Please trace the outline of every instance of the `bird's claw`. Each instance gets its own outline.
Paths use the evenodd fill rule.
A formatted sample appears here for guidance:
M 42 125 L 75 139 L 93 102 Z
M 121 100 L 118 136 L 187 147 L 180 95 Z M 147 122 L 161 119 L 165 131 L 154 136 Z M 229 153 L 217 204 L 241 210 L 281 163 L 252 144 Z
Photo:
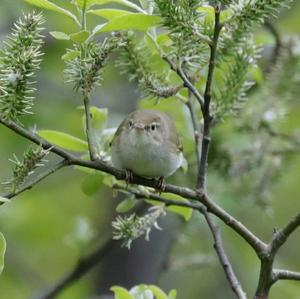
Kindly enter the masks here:
M 156 191 L 159 193 L 160 193 L 164 192 L 166 187 L 166 183 L 164 178 L 162 175 L 157 181 Z
M 125 181 L 127 186 L 128 188 L 128 186 L 133 180 L 133 174 L 130 170 L 126 169 L 125 170 Z

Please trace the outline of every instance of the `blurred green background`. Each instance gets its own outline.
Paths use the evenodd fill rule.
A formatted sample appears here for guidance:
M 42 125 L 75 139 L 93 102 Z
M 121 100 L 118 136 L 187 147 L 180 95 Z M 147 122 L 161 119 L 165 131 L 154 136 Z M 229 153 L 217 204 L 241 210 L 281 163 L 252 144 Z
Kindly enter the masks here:
M 104 186 L 96 195 L 89 197 L 80 190 L 85 177 L 84 173 L 71 169 L 62 169 L 32 189 L 0 208 L 0 230 L 8 241 L 4 272 L 0 277 L 0 297 L 4 299 L 30 299 L 71 269 L 82 254 L 86 254 L 101 241 L 110 224 L 115 204 L 108 189 Z M 267 241 L 271 239 L 273 228 L 283 226 L 300 208 L 300 156 L 293 154 L 265 158 L 262 147 L 257 146 L 264 162 L 253 165 L 240 176 L 240 168 L 249 162 L 245 157 L 237 155 L 235 151 L 248 148 L 256 142 L 268 142 L 266 135 L 261 134 L 258 139 L 256 129 L 243 131 L 244 123 L 253 123 L 271 108 L 288 107 L 274 127 L 284 133 L 300 136 L 300 101 L 296 96 L 285 103 L 274 104 L 270 99 L 269 90 L 262 87 L 268 83 L 262 82 L 260 86 L 251 93 L 249 101 L 239 119 L 229 118 L 215 129 L 211 157 L 209 184 L 210 193 L 223 207 L 245 223 L 257 235 Z M 234 297 L 216 258 L 211 237 L 201 216 L 194 214 L 190 222 L 176 226 L 175 239 L 170 250 L 170 256 L 156 283 L 167 291 L 172 288 L 178 289 L 178 299 L 211 298 L 229 299 Z M 45 12 L 45 54 L 38 76 L 38 91 L 36 97 L 33 116 L 27 117 L 26 125 L 32 128 L 60 130 L 84 138 L 81 121 L 81 111 L 76 108 L 82 103 L 80 97 L 74 93 L 71 85 L 63 84 L 63 65 L 61 58 L 70 43 L 53 40 L 48 31 L 62 31 L 71 32 L 75 30 L 69 20 L 50 12 Z M 126 76 L 121 76 L 113 66 L 105 70 L 103 84 L 93 95 L 93 102 L 97 107 L 109 107 L 109 126 L 115 127 L 126 114 L 134 109 L 140 96 L 134 84 L 128 82 Z M 221 224 L 226 248 L 235 270 L 248 294 L 253 294 L 258 280 L 259 263 L 254 253 L 239 236 Z M 6 181 L 11 173 L 10 159 L 14 153 L 20 158 L 28 142 L 0 125 L 0 181 Z M 21 0 L 0 0 L 0 42 L 4 40 L 15 20 L 32 9 Z M 95 298 L 99 270 L 92 272 L 63 292 L 58 298 L 63 299 Z M 300 3 L 295 0 L 292 9 L 283 12 L 279 19 L 273 21 L 284 39 L 300 34 Z M 275 263 L 279 267 L 300 271 L 299 247 L 300 233 L 295 233 L 281 250 Z M 300 283 L 286 282 L 277 283 L 272 289 L 271 298 L 300 298 Z M 259 28 L 257 32 L 257 41 L 264 44 L 267 54 L 274 44 L 274 40 L 267 30 Z M 181 108 L 173 102 L 160 104 L 175 116 Z M 194 180 L 190 175 L 183 177 L 182 173 L 172 179 L 183 185 Z M 187 144 L 191 137 L 191 132 L 178 122 L 179 128 Z M 50 165 L 58 159 L 50 154 L 48 158 Z M 259 184 L 269 175 L 267 187 Z M 85 240 L 85 235 L 92 235 L 91 240 Z M 2 186 L 1 195 L 6 193 Z M 98 22 L 95 17 L 92 22 Z

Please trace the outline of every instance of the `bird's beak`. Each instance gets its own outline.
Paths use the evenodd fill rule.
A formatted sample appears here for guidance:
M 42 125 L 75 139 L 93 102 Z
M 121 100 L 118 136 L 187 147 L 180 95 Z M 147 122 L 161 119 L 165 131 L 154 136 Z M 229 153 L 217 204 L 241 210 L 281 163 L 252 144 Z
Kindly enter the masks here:
M 138 130 L 144 130 L 145 126 L 143 124 L 137 123 L 135 125 L 134 123 L 134 128 L 136 128 Z

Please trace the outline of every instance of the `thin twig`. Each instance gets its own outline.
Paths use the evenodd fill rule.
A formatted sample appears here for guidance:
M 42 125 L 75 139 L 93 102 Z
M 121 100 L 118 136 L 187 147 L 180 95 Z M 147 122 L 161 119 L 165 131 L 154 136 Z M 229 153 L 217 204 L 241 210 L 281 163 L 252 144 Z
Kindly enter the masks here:
M 215 10 L 215 18 L 214 31 L 213 42 L 210 46 L 210 56 L 209 63 L 208 72 L 205 90 L 204 95 L 204 105 L 202 111 L 204 120 L 204 124 L 202 142 L 201 157 L 198 175 L 197 182 L 197 189 L 206 190 L 206 181 L 208 157 L 210 141 L 211 141 L 210 130 L 212 119 L 210 112 L 210 106 L 212 90 L 213 77 L 215 68 L 216 60 L 217 48 L 219 36 L 222 27 L 220 23 L 220 16 L 221 10 L 220 5 L 216 5 Z
M 102 245 L 90 254 L 85 257 L 80 258 L 74 268 L 62 278 L 60 279 L 50 287 L 42 294 L 35 297 L 35 299 L 49 299 L 53 298 L 63 291 L 75 281 L 79 279 L 87 273 L 100 262 L 102 258 L 106 256 L 108 252 L 110 252 L 115 245 L 120 243 L 115 241 L 110 238 L 108 238 Z
M 242 287 L 235 274 L 232 266 L 225 252 L 223 243 L 219 226 L 215 225 L 211 216 L 207 211 L 204 211 L 204 215 L 213 236 L 214 242 L 214 247 L 217 253 L 220 262 L 223 268 L 226 275 L 226 277 L 233 291 L 239 299 L 247 299 L 247 297 L 245 293 L 242 288 Z
M 171 59 L 165 55 L 161 57 L 164 60 L 168 63 L 173 71 L 175 71 L 182 80 L 184 82 L 184 86 L 188 88 L 191 91 L 198 101 L 202 109 L 204 106 L 204 99 L 193 84 L 191 82 L 181 68 L 181 67 L 175 65 Z
M 195 148 L 197 162 L 198 168 L 200 164 L 201 155 L 201 151 L 200 134 L 200 128 L 199 121 L 197 117 L 196 110 L 192 96 L 192 93 L 189 88 L 188 93 L 188 102 L 186 102 L 186 105 L 190 113 L 192 123 L 194 132 Z
M 285 243 L 287 239 L 300 225 L 300 213 L 298 213 L 293 219 L 289 221 L 289 222 L 286 226 L 281 229 L 276 231 L 273 237 L 273 239 L 269 247 L 270 247 L 270 252 L 273 254 L 275 254 L 281 246 Z
M 63 167 L 68 165 L 68 161 L 66 160 L 64 160 L 56 164 L 51 168 L 46 171 L 46 172 L 39 175 L 32 181 L 14 192 L 8 194 L 3 197 L 9 199 L 10 199 L 17 196 L 25 191 L 29 190 L 32 188 L 41 181 L 46 178 L 50 175 L 57 171 Z M 4 204 L 4 202 L 0 202 L 0 205 Z
M 272 272 L 273 283 L 277 282 L 279 280 L 293 280 L 300 281 L 300 272 L 296 272 L 287 270 L 278 269 L 274 269 Z
M 275 44 L 271 59 L 266 68 L 265 72 L 268 73 L 271 71 L 274 66 L 278 61 L 282 47 L 282 42 L 280 34 L 278 30 L 275 26 L 274 24 L 269 21 L 265 21 L 264 25 L 273 36 L 275 41 Z
M 86 134 L 89 150 L 90 159 L 93 161 L 97 159 L 97 155 L 93 139 L 92 129 L 93 131 L 92 124 L 92 116 L 90 110 L 90 98 L 85 93 L 84 98 L 85 117 L 86 130 Z

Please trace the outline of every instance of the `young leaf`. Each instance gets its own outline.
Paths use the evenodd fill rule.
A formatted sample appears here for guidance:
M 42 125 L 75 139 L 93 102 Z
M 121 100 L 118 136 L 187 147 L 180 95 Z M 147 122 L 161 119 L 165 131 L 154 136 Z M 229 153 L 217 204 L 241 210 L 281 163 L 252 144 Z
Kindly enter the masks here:
M 167 207 L 167 210 L 177 214 L 181 216 L 187 221 L 191 218 L 193 210 L 190 208 L 178 206 L 171 206 Z M 175 200 L 179 202 L 188 202 L 187 200 L 177 195 L 168 193 L 167 195 L 166 193 L 166 197 L 170 199 Z
M 125 10 L 115 9 L 97 9 L 95 10 L 89 10 L 88 13 L 103 17 L 104 18 L 108 20 L 110 20 L 114 18 L 129 14 L 131 14 L 131 13 Z
M 0 274 L 1 274 L 4 268 L 4 259 L 6 248 L 6 241 L 2 233 L 0 231 Z
M 144 13 L 144 10 L 140 7 L 134 3 L 130 1 L 126 0 L 87 0 L 88 5 L 86 6 L 89 7 L 90 7 L 94 5 L 102 5 L 110 3 L 116 3 L 122 5 L 123 5 L 130 8 L 140 12 Z M 79 1 L 85 1 L 83 0 L 76 0 Z
M 88 31 L 83 30 L 78 32 L 77 32 L 70 35 L 70 39 L 75 42 L 78 43 L 82 44 L 83 43 L 86 41 L 90 34 Z
M 124 15 L 114 18 L 105 24 L 101 24 L 101 25 L 95 27 L 92 34 L 96 34 L 102 32 L 107 32 L 121 30 L 128 30 L 132 29 L 141 31 L 146 32 L 149 28 L 154 26 L 158 24 L 160 20 L 161 19 L 157 16 L 152 15 L 148 15 L 141 13 L 131 13 Z
M 104 177 L 103 175 L 99 173 L 94 173 L 96 174 L 92 174 L 85 177 L 81 185 L 81 188 L 84 194 L 88 196 L 91 196 L 97 193 L 100 188 L 102 184 L 103 178 Z
M 114 286 L 109 289 L 114 292 L 115 298 L 116 299 L 134 299 L 134 297 L 130 295 L 130 294 L 125 288 L 117 286 Z
M 124 200 L 120 203 L 117 205 L 116 210 L 119 213 L 125 213 L 132 209 L 135 205 L 136 204 L 136 200 L 132 197 L 130 197 Z
M 173 289 L 169 292 L 168 297 L 170 299 L 176 299 L 177 295 L 177 291 L 174 289 Z
M 53 31 L 49 33 L 51 34 L 49 35 L 52 35 L 55 39 L 62 40 L 70 40 L 70 36 L 63 32 Z
M 168 299 L 168 296 L 158 287 L 154 285 L 149 285 L 148 288 L 152 291 L 155 296 L 156 299 Z
M 44 9 L 51 10 L 65 15 L 71 18 L 78 24 L 80 24 L 76 16 L 69 11 L 47 0 L 24 0 L 28 3 Z
M 51 143 L 52 143 L 68 150 L 74 151 L 77 152 L 84 152 L 88 150 L 88 146 L 87 142 L 83 140 L 69 134 L 57 131 L 51 130 L 40 130 L 42 131 L 38 131 L 38 135 L 44 138 Z

